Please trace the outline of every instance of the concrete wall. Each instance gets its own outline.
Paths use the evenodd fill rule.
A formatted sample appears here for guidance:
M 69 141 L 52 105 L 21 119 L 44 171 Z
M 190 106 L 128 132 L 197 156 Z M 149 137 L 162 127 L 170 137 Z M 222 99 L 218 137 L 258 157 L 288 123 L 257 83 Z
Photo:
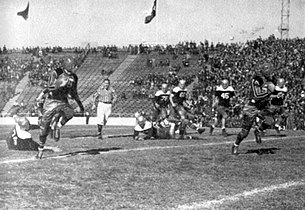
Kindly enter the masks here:
M 124 126 L 134 126 L 136 122 L 135 118 L 109 118 L 107 124 L 107 125 Z M 85 125 L 86 123 L 86 118 L 84 117 L 74 117 L 66 124 L 69 125 Z M 15 123 L 12 117 L 6 117 L 4 118 L 0 118 L 0 126 L 3 125 L 11 125 Z M 91 125 L 95 125 L 99 122 L 98 121 L 97 117 L 91 117 L 89 120 L 89 124 Z M 28 118 L 32 125 L 33 124 L 37 124 L 38 120 L 38 118 L 36 117 L 28 117 Z

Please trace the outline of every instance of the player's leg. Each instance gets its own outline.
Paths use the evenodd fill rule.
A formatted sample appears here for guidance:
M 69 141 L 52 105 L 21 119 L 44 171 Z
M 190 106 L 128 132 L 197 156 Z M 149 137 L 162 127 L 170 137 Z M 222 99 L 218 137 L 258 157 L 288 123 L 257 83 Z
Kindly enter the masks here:
M 210 132 L 209 130 L 210 135 L 212 135 L 215 128 L 218 122 L 219 115 L 218 110 L 218 108 L 216 108 L 213 119 L 213 122 L 210 126 Z
M 221 119 L 221 124 L 222 128 L 221 126 L 222 131 L 222 135 L 226 137 L 227 136 L 228 136 L 227 132 L 226 131 L 226 121 L 228 117 L 228 115 L 227 111 L 223 106 L 220 111 Z
M 97 133 L 98 139 L 103 139 L 102 132 L 103 126 L 105 122 L 105 116 L 106 108 L 104 103 L 100 102 L 98 103 L 97 112 L 97 117 L 99 121 L 97 125 L 98 131 Z
M 51 120 L 45 121 L 42 117 L 41 126 L 40 124 L 40 129 L 38 145 L 38 152 L 36 156 L 37 159 L 41 159 L 43 155 L 43 151 L 45 143 L 46 143 L 47 137 L 51 130 L 50 126 L 51 122 Z
M 241 143 L 248 135 L 251 129 L 253 123 L 255 122 L 256 118 L 256 108 L 251 106 L 245 106 L 244 111 L 243 109 L 243 114 L 241 128 L 242 128 L 240 132 L 238 134 L 236 138 L 235 142 L 232 147 L 232 153 L 233 155 L 237 155 L 239 154 L 238 150 Z

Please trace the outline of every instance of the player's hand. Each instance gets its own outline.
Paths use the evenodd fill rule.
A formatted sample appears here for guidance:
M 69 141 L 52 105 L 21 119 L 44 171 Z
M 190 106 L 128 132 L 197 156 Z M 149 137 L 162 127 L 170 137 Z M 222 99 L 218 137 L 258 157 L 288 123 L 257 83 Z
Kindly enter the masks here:
M 96 107 L 96 105 L 92 105 L 92 108 L 90 109 L 94 110 Z
M 175 103 L 173 103 L 172 106 L 175 107 L 178 105 Z

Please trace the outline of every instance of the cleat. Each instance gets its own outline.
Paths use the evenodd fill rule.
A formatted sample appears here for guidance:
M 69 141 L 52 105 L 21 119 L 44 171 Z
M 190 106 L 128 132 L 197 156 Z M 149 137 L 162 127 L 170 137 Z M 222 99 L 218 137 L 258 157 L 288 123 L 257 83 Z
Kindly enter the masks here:
M 259 130 L 257 129 L 255 129 L 254 133 L 256 142 L 258 143 L 256 144 L 261 144 L 262 142 L 261 138 L 261 134 Z
M 43 153 L 43 148 L 38 148 L 38 152 L 35 157 L 35 159 L 42 159 Z
M 198 133 L 201 134 L 205 131 L 205 128 L 201 127 L 200 126 L 197 130 Z
M 98 138 L 98 139 L 103 140 L 103 136 L 101 134 Z
M 239 150 L 239 146 L 237 146 L 234 144 L 233 143 L 232 150 L 232 155 L 238 155 L 239 153 L 238 148 Z
M 101 136 L 101 132 L 97 132 L 96 135 L 97 136 Z
M 214 127 L 212 126 L 210 126 L 210 129 L 209 134 L 212 135 L 213 133 Z
M 228 134 L 225 129 L 222 129 L 222 134 L 225 138 L 226 136 L 227 138 Z

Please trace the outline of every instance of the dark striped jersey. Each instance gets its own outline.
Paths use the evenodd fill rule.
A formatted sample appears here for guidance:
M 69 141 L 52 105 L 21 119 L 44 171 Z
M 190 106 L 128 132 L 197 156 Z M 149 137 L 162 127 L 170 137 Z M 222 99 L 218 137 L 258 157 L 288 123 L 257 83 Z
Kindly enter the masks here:
M 179 104 L 179 105 L 183 105 L 183 103 L 186 99 L 187 94 L 187 90 L 186 88 L 182 89 L 181 88 L 177 86 L 178 87 L 176 87 L 172 90 L 173 98 L 173 102 Z
M 259 109 L 264 109 L 269 103 L 270 94 L 265 86 L 263 78 L 259 76 L 254 76 L 252 80 L 251 79 L 250 90 L 250 98 L 249 105 L 251 105 L 255 106 Z
M 225 89 L 221 86 L 217 86 L 215 92 L 215 97 L 217 97 L 218 101 L 218 105 L 221 106 L 228 107 L 230 106 L 230 102 L 231 98 L 235 95 L 234 90 L 235 89 L 231 86 L 229 86 Z
M 271 94 L 277 97 L 272 97 L 271 102 L 272 105 L 283 105 L 288 91 L 287 87 L 283 86 L 285 87 L 280 88 L 279 86 L 275 86 L 275 89 L 273 93 Z
M 161 90 L 159 90 L 155 93 L 154 102 L 155 103 L 157 104 L 162 108 L 168 107 L 169 103 L 170 103 L 169 99 L 170 95 L 170 91 L 164 92 Z

